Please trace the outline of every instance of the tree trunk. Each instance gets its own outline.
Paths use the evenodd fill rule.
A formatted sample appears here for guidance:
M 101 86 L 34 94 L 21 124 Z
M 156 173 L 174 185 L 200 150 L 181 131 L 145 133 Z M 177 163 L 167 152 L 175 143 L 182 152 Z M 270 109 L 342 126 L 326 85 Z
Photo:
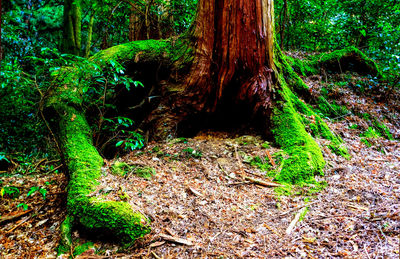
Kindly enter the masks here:
M 87 58 L 89 57 L 92 43 L 93 30 L 94 22 L 94 10 L 92 14 L 91 14 L 88 26 L 88 33 L 86 45 L 85 50 L 85 57 Z
M 280 33 L 281 44 L 280 45 L 282 50 L 284 48 L 284 44 L 285 32 L 286 26 L 288 15 L 288 0 L 284 0 L 283 10 L 283 16 L 281 20 L 281 24 Z
M 255 105 L 255 111 L 259 108 L 266 110 L 271 106 L 271 93 L 274 82 L 272 77 L 274 65 L 273 58 L 273 2 L 264 0 L 247 1 L 243 0 L 200 0 L 198 6 L 198 12 L 194 27 L 193 35 L 196 39 L 194 65 L 188 83 L 189 89 L 199 97 L 199 109 L 215 110 L 224 93 L 228 88 L 235 87 L 233 95 L 236 100 L 246 100 Z
M 2 20 L 2 13 L 1 0 L 0 1 L 0 69 L 1 67 L 1 62 L 3 58 L 3 51 L 1 39 L 1 35 L 3 34 L 1 34 L 2 28 L 1 30 Z
M 69 54 L 80 55 L 81 49 L 81 15 L 82 17 L 81 10 L 81 0 L 64 0 L 64 27 L 63 34 L 62 51 Z

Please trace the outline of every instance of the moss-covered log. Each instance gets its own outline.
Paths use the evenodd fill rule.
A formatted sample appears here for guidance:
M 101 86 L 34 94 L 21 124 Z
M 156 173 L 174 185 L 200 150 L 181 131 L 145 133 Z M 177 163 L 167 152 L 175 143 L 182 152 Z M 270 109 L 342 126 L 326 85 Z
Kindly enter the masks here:
M 103 232 L 108 235 L 113 234 L 123 245 L 128 245 L 150 231 L 149 220 L 139 212 L 135 211 L 128 203 L 124 202 L 103 201 L 101 198 L 91 197 L 91 193 L 95 191 L 98 180 L 102 176 L 101 169 L 104 161 L 92 143 L 92 133 L 85 116 L 85 112 L 82 106 L 83 98 L 81 80 L 88 80 L 75 68 L 64 68 L 54 76 L 57 82 L 56 86 L 49 94 L 44 105 L 44 113 L 57 137 L 61 154 L 69 173 L 68 193 L 67 202 L 68 215 L 61 227 L 63 235 L 59 252 L 69 252 L 68 247 L 71 243 L 70 233 L 73 225 L 78 225 L 96 233 Z M 101 66 L 106 64 L 109 59 L 121 61 L 127 60 L 138 63 L 152 62 L 169 67 L 176 58 L 175 52 L 176 46 L 172 41 L 144 41 L 120 45 L 101 52 L 91 60 Z

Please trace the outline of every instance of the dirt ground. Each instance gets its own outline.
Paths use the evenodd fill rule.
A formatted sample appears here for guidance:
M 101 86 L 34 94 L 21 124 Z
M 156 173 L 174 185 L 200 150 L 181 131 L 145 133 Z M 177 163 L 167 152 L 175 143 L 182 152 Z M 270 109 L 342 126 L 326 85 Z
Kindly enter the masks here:
M 204 131 L 193 138 L 180 138 L 161 143 L 149 143 L 146 148 L 112 161 L 105 161 L 104 175 L 95 195 L 112 200 L 126 200 L 151 220 L 152 232 L 128 250 L 121 251 L 117 245 L 83 236 L 81 232 L 74 231 L 74 246 L 92 241 L 88 251 L 75 258 L 313 258 L 399 258 L 400 230 L 400 141 L 381 138 L 369 139 L 370 147 L 363 142 L 360 136 L 368 127 L 368 123 L 354 113 L 335 121 L 327 121 L 332 130 L 342 137 L 351 155 L 349 160 L 334 154 L 329 150 L 327 141 L 319 139 L 327 164 L 324 176 L 316 176 L 317 183 L 300 186 L 265 187 L 274 180 L 265 175 L 267 171 L 279 168 L 282 152 L 258 136 L 246 135 L 238 136 L 232 133 Z M 55 249 L 59 239 L 59 226 L 65 216 L 65 194 L 66 180 L 63 174 L 46 171 L 34 175 L 19 174 L 1 178 L 1 186 L 16 186 L 20 193 L 13 199 L 5 194 L 0 201 L 0 258 L 49 258 L 56 257 Z M 395 139 L 400 137 L 398 94 L 393 96 L 390 101 L 380 102 L 367 96 L 358 94 L 348 87 L 342 87 L 337 102 L 354 111 L 364 111 L 384 119 Z M 310 78 L 306 81 L 317 93 L 321 87 L 321 78 Z M 26 197 L 32 187 L 43 187 L 46 191 L 45 195 L 38 190 Z M 22 203 L 28 206 L 27 210 L 17 206 Z M 44 161 L 38 168 L 49 162 Z M 256 178 L 262 182 L 255 183 Z

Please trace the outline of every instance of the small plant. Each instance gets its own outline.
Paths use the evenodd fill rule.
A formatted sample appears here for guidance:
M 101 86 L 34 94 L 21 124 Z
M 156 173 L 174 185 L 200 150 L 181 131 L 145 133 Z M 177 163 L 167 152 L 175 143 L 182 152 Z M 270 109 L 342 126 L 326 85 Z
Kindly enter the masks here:
M 0 195 L 3 199 L 4 196 L 7 196 L 12 199 L 16 198 L 20 195 L 20 191 L 17 187 L 13 186 L 5 186 L 0 189 Z
M 182 154 L 184 157 L 201 158 L 202 156 L 202 152 L 200 151 L 195 150 L 191 148 L 187 148 L 182 150 Z
M 250 165 L 254 166 L 263 171 L 268 171 L 272 168 L 271 167 L 270 163 L 266 162 L 268 158 L 268 157 L 261 158 L 258 156 L 256 156 L 251 160 Z
M 358 127 L 358 125 L 356 124 L 352 124 L 348 127 L 351 129 L 357 129 Z
M 150 179 L 152 176 L 156 174 L 156 170 L 155 169 L 151 167 L 146 166 L 144 167 L 136 167 L 133 171 L 133 173 L 139 177 L 146 179 Z
M 25 212 L 28 208 L 28 205 L 24 203 L 19 203 L 17 206 L 17 208 L 21 208 L 22 207 Z
M 112 119 L 104 119 L 107 123 L 105 130 L 112 132 L 117 132 L 114 138 L 119 139 L 114 146 L 118 147 L 122 146 L 126 150 L 131 150 L 131 151 L 142 148 L 144 145 L 144 139 L 142 135 L 133 129 L 134 121 L 129 118 L 120 116 Z
M 42 195 L 43 199 L 46 199 L 47 190 L 46 189 L 41 187 L 35 186 L 36 187 L 31 187 L 27 195 L 27 197 L 28 197 L 34 194 L 34 193 L 38 192 Z
M 111 166 L 111 170 L 112 174 L 120 176 L 125 176 L 130 170 L 131 172 L 132 166 L 124 162 L 118 161 L 117 161 Z

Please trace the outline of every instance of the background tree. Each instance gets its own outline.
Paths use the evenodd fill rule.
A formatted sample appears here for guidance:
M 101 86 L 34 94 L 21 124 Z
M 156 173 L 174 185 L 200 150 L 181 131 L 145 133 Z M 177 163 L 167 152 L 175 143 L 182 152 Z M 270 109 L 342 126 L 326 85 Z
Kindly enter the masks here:
M 81 25 L 82 17 L 81 0 L 64 0 L 64 28 L 63 35 L 62 50 L 67 53 L 78 55 L 80 55 L 81 49 Z
M 1 31 L 2 19 L 2 13 L 1 0 L 0 1 L 0 66 L 1 68 L 1 63 L 3 55 L 3 50 L 1 42 L 1 33 L 2 29 Z

